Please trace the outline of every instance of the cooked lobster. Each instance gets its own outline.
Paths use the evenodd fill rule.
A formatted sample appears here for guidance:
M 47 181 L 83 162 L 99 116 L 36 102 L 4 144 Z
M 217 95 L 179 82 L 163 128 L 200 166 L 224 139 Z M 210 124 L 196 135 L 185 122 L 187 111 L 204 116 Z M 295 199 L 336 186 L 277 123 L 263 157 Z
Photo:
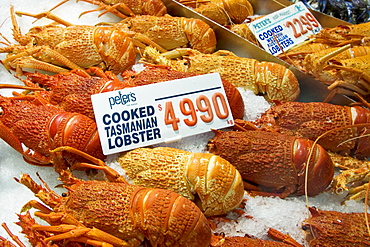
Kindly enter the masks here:
M 133 184 L 151 188 L 160 188 L 172 190 L 191 200 L 196 200 L 196 203 L 205 215 L 209 216 L 225 214 L 239 206 L 242 201 L 244 194 L 244 188 L 240 174 L 231 163 L 216 155 L 205 153 L 194 153 L 167 147 L 158 147 L 154 148 L 140 148 L 129 151 L 122 154 L 116 159 L 124 170 L 126 175 Z
M 34 207 L 38 209 L 35 215 L 45 220 L 52 226 L 33 225 L 31 229 L 52 233 L 52 236 L 46 238 L 42 241 L 46 243 L 51 241 L 55 242 L 68 240 L 90 244 L 97 246 L 109 244 L 116 246 L 139 246 L 147 238 L 153 246 L 209 246 L 211 237 L 211 231 L 208 221 L 197 206 L 189 200 L 172 191 L 160 189 L 150 189 L 129 184 L 113 170 L 101 162 L 87 166 L 103 170 L 110 182 L 93 180 L 83 181 L 76 178 L 70 173 L 66 171 L 60 171 L 68 174 L 63 176 L 63 182 L 72 185 L 67 187 L 68 192 L 60 196 L 53 191 L 43 182 L 44 187 L 34 182 L 26 173 L 17 181 L 26 186 L 44 203 L 52 209 L 36 201 L 31 201 L 25 205 L 23 209 Z M 80 153 L 64 146 L 63 150 Z
M 370 240 L 366 223 L 366 216 L 362 213 L 343 213 L 335 211 L 329 211 L 321 210 L 310 207 L 309 210 L 311 214 L 311 218 L 307 219 L 303 222 L 302 229 L 306 231 L 309 246 L 367 246 Z
M 0 117 L 0 137 L 23 156 L 26 162 L 36 165 L 53 165 L 56 171 L 67 169 L 69 166 L 72 170 L 77 168 L 76 164 L 85 160 L 80 157 L 70 153 L 54 153 L 49 151 L 61 146 L 70 146 L 83 151 L 99 159 L 104 159 L 96 124 L 93 120 L 86 116 L 81 114 L 67 112 L 55 106 L 45 102 L 37 98 L 9 97 L 0 96 L 0 106 L 2 110 Z
M 358 158 L 370 157 L 369 135 L 369 127 L 366 127 L 370 121 L 370 110 L 359 106 L 352 106 L 354 107 L 336 105 L 328 103 L 316 102 L 305 103 L 301 102 L 285 102 L 283 103 L 278 103 L 265 112 L 259 119 L 255 121 L 255 124 L 265 129 L 277 131 L 282 133 L 294 135 L 315 141 L 319 136 L 318 143 L 326 149 L 336 152 L 340 152 L 344 154 L 352 154 Z
M 297 99 L 300 93 L 299 83 L 292 71 L 282 65 L 271 62 L 260 62 L 254 59 L 239 57 L 229 51 L 221 50 L 211 54 L 205 54 L 193 49 L 180 48 L 164 53 L 159 53 L 154 47 L 146 47 L 142 57 L 140 61 L 144 63 L 166 65 L 175 70 L 189 72 L 193 72 L 201 74 L 214 73 L 219 73 L 222 78 L 227 80 L 235 86 L 251 90 L 256 94 L 262 94 L 269 100 L 293 101 Z
M 179 79 L 199 75 L 196 73 L 175 71 L 168 67 L 162 66 L 151 66 L 147 65 L 142 71 L 138 72 L 131 70 L 127 70 L 122 73 L 123 80 L 119 80 L 114 74 L 109 71 L 105 71 L 96 67 L 91 67 L 85 71 L 77 69 L 69 72 L 52 75 L 48 75 L 37 73 L 26 73 L 27 79 L 23 81 L 29 91 L 25 91 L 29 96 L 33 89 L 34 94 L 41 97 L 52 104 L 57 105 L 67 111 L 81 113 L 93 119 L 95 118 L 90 95 L 100 93 L 132 87 L 146 85 L 164 81 Z M 243 118 L 244 112 L 244 103 L 240 92 L 230 83 L 226 80 L 222 80 L 226 96 L 229 102 L 232 114 L 235 119 L 239 119 Z M 25 88 L 22 86 L 17 86 L 4 84 L 0 84 L 0 88 Z M 35 91 L 35 90 L 47 89 L 42 91 Z
M 245 129 L 244 131 L 215 131 L 215 137 L 209 141 L 209 151 L 224 158 L 234 165 L 241 174 L 244 182 L 244 186 L 246 190 L 253 191 L 258 194 L 267 195 L 273 194 L 278 195 L 282 198 L 292 194 L 314 196 L 324 191 L 331 182 L 334 174 L 334 166 L 327 152 L 319 145 L 313 143 L 312 141 L 278 133 L 272 132 Z

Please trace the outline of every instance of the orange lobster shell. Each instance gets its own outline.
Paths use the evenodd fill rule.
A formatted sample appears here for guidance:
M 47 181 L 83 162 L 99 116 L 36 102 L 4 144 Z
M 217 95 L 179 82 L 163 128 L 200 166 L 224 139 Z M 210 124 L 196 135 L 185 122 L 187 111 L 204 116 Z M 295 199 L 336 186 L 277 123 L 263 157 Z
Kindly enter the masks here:
M 121 180 L 113 182 L 92 180 L 84 181 L 71 177 L 68 183 L 73 184 L 68 188 L 68 192 L 61 197 L 53 191 L 43 182 L 44 186 L 38 184 L 30 178 L 28 174 L 23 174 L 21 179 L 17 181 L 26 186 L 44 203 L 48 205 L 51 209 L 38 202 L 31 201 L 25 205 L 23 209 L 34 207 L 40 210 L 34 213 L 52 226 L 33 225 L 32 229 L 38 231 L 52 232 L 53 235 L 41 241 L 45 243 L 52 241 L 57 243 L 61 240 L 70 240 L 85 243 L 96 243 L 92 246 L 104 246 L 104 242 L 110 246 L 139 246 L 147 238 L 153 246 L 208 247 L 210 242 L 211 234 L 209 223 L 196 204 L 174 192 L 168 190 L 152 188 L 152 189 L 127 184 Z
M 25 161 L 37 165 L 49 165 L 53 163 L 55 170 L 66 169 L 68 166 L 74 169 L 74 163 L 84 161 L 81 158 L 69 153 L 62 155 L 49 152 L 59 146 L 70 146 L 83 151 L 99 159 L 104 159 L 105 157 L 102 152 L 101 146 L 96 124 L 93 120 L 84 115 L 76 113 L 70 113 L 50 104 L 43 104 L 37 99 L 30 101 L 17 98 L 8 98 L 0 95 L 0 105 L 3 111 L 0 117 L 0 137 L 17 151 L 23 155 Z
M 285 197 L 291 194 L 301 195 L 305 194 L 305 182 L 307 182 L 307 195 L 312 196 L 316 195 L 324 191 L 331 182 L 334 175 L 334 166 L 327 152 L 319 145 L 314 145 L 312 141 L 295 137 L 272 132 L 248 130 L 244 131 L 215 131 L 216 135 L 209 143 L 209 151 L 227 160 L 235 166 L 242 176 L 245 185 L 245 189 L 255 191 L 259 194 L 275 194 L 281 197 Z M 306 174 L 307 164 L 308 163 L 308 174 Z M 312 148 L 312 156 L 309 156 Z
M 335 211 L 329 211 L 321 210 L 310 207 L 309 210 L 311 214 L 311 218 L 305 220 L 303 223 L 302 229 L 306 231 L 309 246 L 334 246 L 366 246 L 370 241 L 370 239 L 366 225 L 366 221 L 364 213 L 343 213 Z
M 314 140 L 326 132 L 340 127 L 337 131 L 332 131 L 326 134 L 318 140 L 318 143 L 326 149 L 336 152 L 341 152 L 347 154 L 353 153 L 358 158 L 370 157 L 369 135 L 369 128 L 364 125 L 370 122 L 370 111 L 364 108 L 358 106 L 350 107 L 318 102 L 305 103 L 301 102 L 286 102 L 284 103 L 279 103 L 265 112 L 259 119 L 255 121 L 255 124 L 263 128 Z M 363 124 L 363 126 L 352 126 L 355 124 Z M 353 137 L 362 137 L 357 139 Z M 341 128 L 346 126 L 349 128 Z
M 122 73 L 123 81 L 119 80 L 114 74 L 108 71 L 105 72 L 98 68 L 93 67 L 89 68 L 86 72 L 78 69 L 69 72 L 52 75 L 46 75 L 38 73 L 27 73 L 27 80 L 23 80 L 26 86 L 35 88 L 44 87 L 48 91 L 36 92 L 35 94 L 42 97 L 47 101 L 62 108 L 66 111 L 81 113 L 93 119 L 95 118 L 92 106 L 91 95 L 93 94 L 123 89 L 125 88 L 146 85 L 155 83 L 189 77 L 199 75 L 196 73 L 175 71 L 168 67 L 164 66 L 153 66 L 147 65 L 144 70 L 137 72 L 131 70 L 127 70 Z M 226 80 L 222 80 L 225 92 L 234 118 L 239 119 L 243 118 L 244 112 L 244 103 L 240 92 L 230 83 Z M 93 76 L 87 73 L 93 73 L 97 75 Z
M 60 107 L 65 111 L 83 114 L 93 119 L 95 118 L 91 99 L 91 95 L 110 91 L 118 90 L 130 87 L 127 83 L 118 79 L 112 72 L 108 71 L 105 72 L 99 68 L 95 67 L 91 67 L 85 71 L 78 69 L 72 70 L 69 72 L 61 73 L 53 75 L 48 75 L 37 73 L 26 73 L 27 80 L 23 80 L 24 84 L 30 87 L 37 88 L 41 87 L 47 89 L 46 91 L 36 92 L 35 95 L 40 96 L 44 99 L 52 104 Z

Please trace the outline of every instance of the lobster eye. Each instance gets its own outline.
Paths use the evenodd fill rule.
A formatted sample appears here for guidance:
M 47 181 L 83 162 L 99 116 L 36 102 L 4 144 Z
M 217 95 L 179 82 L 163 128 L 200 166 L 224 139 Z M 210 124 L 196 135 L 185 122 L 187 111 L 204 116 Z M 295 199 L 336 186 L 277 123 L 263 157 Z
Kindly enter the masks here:
M 69 194 L 64 192 L 60 195 L 63 197 L 67 197 L 68 195 Z
M 307 230 L 309 229 L 308 226 L 304 225 L 302 226 L 302 230 L 306 231 Z

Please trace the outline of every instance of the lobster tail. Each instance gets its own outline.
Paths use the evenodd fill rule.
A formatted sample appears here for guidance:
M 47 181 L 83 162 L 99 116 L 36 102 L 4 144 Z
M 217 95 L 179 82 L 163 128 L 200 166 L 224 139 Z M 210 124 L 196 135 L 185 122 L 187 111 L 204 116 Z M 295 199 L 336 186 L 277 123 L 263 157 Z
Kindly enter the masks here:
M 260 93 L 266 94 L 269 99 L 288 101 L 294 101 L 298 99 L 300 92 L 299 84 L 297 79 L 291 70 L 288 69 L 284 66 L 276 63 L 268 62 L 260 62 L 255 64 L 256 76 L 256 84 L 258 87 Z
M 357 147 L 354 153 L 354 154 L 357 158 L 361 159 L 369 157 L 370 151 L 370 135 L 369 137 L 370 130 L 370 126 L 366 126 L 362 127 L 357 127 L 357 136 L 361 137 L 357 140 Z M 355 107 L 351 107 L 352 111 L 351 110 L 352 114 L 353 124 L 361 124 L 370 123 L 370 111 L 367 109 L 357 106 L 353 106 Z
M 223 84 L 225 92 L 226 95 L 233 115 L 234 119 L 242 119 L 244 115 L 245 106 L 244 103 L 242 96 L 236 87 L 225 79 L 222 79 Z
M 160 0 L 151 0 L 149 1 L 142 1 L 141 0 L 142 4 L 141 8 L 137 8 L 142 11 L 141 12 L 140 14 L 143 15 L 164 16 L 166 13 L 167 15 L 167 8 L 164 3 Z
M 315 195 L 323 191 L 329 184 L 333 177 L 334 167 L 330 158 L 324 149 L 317 145 L 314 148 L 313 154 L 308 163 L 309 150 L 314 142 L 274 132 L 245 130 L 246 131 L 217 131 L 215 136 L 209 143 L 210 152 L 216 154 L 232 163 L 238 170 L 242 176 L 245 188 L 254 192 L 264 194 L 268 193 L 285 197 L 291 194 L 303 195 L 304 191 L 306 164 L 309 163 L 309 167 L 307 176 L 308 190 L 308 195 Z
M 63 112 L 55 116 L 50 122 L 49 132 L 49 136 L 51 144 L 52 149 L 63 146 L 69 146 L 75 148 L 95 157 L 102 160 L 105 159 L 105 155 L 103 154 L 99 137 L 96 124 L 93 120 L 86 116 L 81 114 L 75 113 Z M 70 153 L 66 152 L 64 157 L 72 167 L 70 168 L 74 169 L 73 165 L 80 157 Z
M 192 18 L 182 18 L 182 23 L 184 32 L 192 48 L 199 51 L 203 53 L 213 53 L 216 48 L 217 43 L 216 36 L 212 28 L 207 24 L 201 20 Z
M 144 186 L 150 188 L 160 188 L 174 191 L 191 200 L 196 199 L 196 203 L 207 216 L 219 215 L 224 214 L 234 209 L 241 203 L 244 193 L 241 177 L 238 171 L 227 161 L 213 154 L 197 153 L 193 153 L 173 148 L 163 147 L 155 148 L 140 148 L 127 152 L 119 157 L 118 161 L 133 184 Z
M 202 247 L 200 246 L 209 247 L 211 236 L 211 230 L 207 220 L 198 207 L 189 200 L 174 192 L 160 189 L 142 189 L 134 196 L 132 203 L 132 213 L 134 221 L 139 230 L 148 238 L 153 246 L 167 246 Z
M 94 42 L 104 63 L 103 69 L 112 71 L 115 75 L 129 68 L 135 64 L 136 54 L 133 43 L 127 32 L 123 31 L 118 28 L 106 27 L 97 27 L 94 33 Z
M 215 155 L 207 153 L 194 153 L 189 156 L 188 161 L 186 175 L 192 190 L 197 194 L 200 200 L 196 203 L 201 208 L 205 215 L 219 215 L 234 209 L 241 203 L 244 193 L 244 189 L 241 176 L 234 166 L 224 159 Z
M 222 6 L 228 14 L 229 15 L 232 22 L 233 23 L 239 24 L 244 22 L 247 18 L 254 15 L 254 11 L 253 7 L 249 1 L 247 0 L 242 0 L 238 1 L 221 1 L 223 2 Z

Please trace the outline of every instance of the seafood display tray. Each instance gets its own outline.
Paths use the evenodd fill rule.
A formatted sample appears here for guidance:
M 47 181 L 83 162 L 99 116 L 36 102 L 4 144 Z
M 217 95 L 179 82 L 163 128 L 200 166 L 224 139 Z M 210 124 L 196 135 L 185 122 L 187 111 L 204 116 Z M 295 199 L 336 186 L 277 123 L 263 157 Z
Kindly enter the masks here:
M 25 162 L 21 155 L 0 139 L 0 223 L 5 222 L 14 233 L 20 236 L 23 241 L 27 241 L 19 232 L 20 228 L 12 223 L 17 221 L 17 215 L 24 204 L 30 200 L 36 199 L 32 193 L 22 185 L 18 184 L 13 178 L 19 178 L 21 173 L 28 173 L 37 181 L 36 172 L 53 188 L 59 184 L 56 173 L 49 167 L 33 166 Z M 172 0 L 163 0 L 167 6 L 170 15 L 198 18 L 204 20 L 215 30 L 218 40 L 217 49 L 223 49 L 232 51 L 238 56 L 279 63 L 291 69 L 300 82 L 301 89 L 300 102 L 323 101 L 329 92 L 323 84 L 283 61 L 271 55 L 265 51 L 221 26 Z M 281 226 L 282 221 L 286 221 L 283 227 L 277 227 L 285 233 L 297 234 L 289 231 L 293 227 L 296 232 L 300 231 L 300 222 L 308 215 L 299 213 L 306 210 L 306 203 L 304 197 L 284 199 L 273 198 L 247 198 L 250 202 L 247 209 L 249 214 L 257 218 L 258 213 L 263 213 L 264 225 L 256 221 L 249 223 L 249 228 L 261 229 L 267 225 L 273 226 Z M 0 33 L 12 42 L 12 28 L 9 16 L 9 9 L 12 4 L 16 10 L 33 13 L 37 13 L 48 10 L 58 4 L 61 0 L 47 0 L 37 3 L 30 0 L 4 0 L 0 6 Z M 82 10 L 95 10 L 95 6 L 82 2 L 70 1 L 53 11 L 54 14 L 75 24 L 86 24 L 93 25 L 97 23 L 97 12 L 78 17 Z M 284 0 L 251 0 L 256 14 L 265 14 L 270 13 L 292 3 Z M 309 198 L 309 204 L 326 210 L 333 209 L 334 205 L 341 207 L 342 197 L 332 197 L 328 192 L 316 198 Z M 26 33 L 30 27 L 37 25 L 45 25 L 51 23 L 51 21 L 43 19 L 33 23 L 35 19 L 27 17 L 17 17 L 22 32 Z M 324 27 L 332 27 L 345 22 L 323 14 L 313 11 L 315 16 Z M 0 66 L 0 83 L 22 84 L 21 82 L 11 74 L 2 66 Z M 182 146 L 199 148 L 199 141 L 207 140 L 208 136 L 188 138 L 183 142 L 195 142 Z M 352 101 L 343 95 L 336 95 L 331 102 L 337 104 L 346 105 Z M 351 202 L 345 210 L 363 212 L 363 204 Z M 100 17 L 99 22 L 109 21 L 107 22 L 119 21 L 118 17 L 108 14 Z M 1 89 L 1 95 L 10 96 L 13 90 Z M 0 236 L 6 237 L 7 233 L 0 226 Z M 61 188 L 55 188 L 57 194 L 65 190 Z M 0 54 L 0 60 L 5 58 L 6 54 Z
M 241 57 L 253 58 L 262 61 L 267 61 L 281 64 L 292 70 L 299 81 L 301 90 L 301 94 L 298 101 L 303 102 L 323 102 L 329 93 L 329 91 L 323 83 L 318 81 L 291 65 L 283 61 L 243 38 L 237 35 L 226 28 L 207 18 L 201 15 L 189 8 L 173 0 L 163 0 L 167 7 L 170 14 L 176 16 L 182 16 L 201 19 L 211 26 L 215 32 L 217 37 L 217 49 L 222 50 L 229 50 Z M 263 15 L 272 13 L 278 10 L 293 4 L 293 3 L 287 0 L 250 0 L 256 15 Z M 338 19 L 313 10 L 310 10 L 323 27 L 332 27 L 343 24 L 348 24 L 348 23 Z M 344 105 L 352 102 L 349 98 L 342 95 L 337 95 L 329 102 Z

